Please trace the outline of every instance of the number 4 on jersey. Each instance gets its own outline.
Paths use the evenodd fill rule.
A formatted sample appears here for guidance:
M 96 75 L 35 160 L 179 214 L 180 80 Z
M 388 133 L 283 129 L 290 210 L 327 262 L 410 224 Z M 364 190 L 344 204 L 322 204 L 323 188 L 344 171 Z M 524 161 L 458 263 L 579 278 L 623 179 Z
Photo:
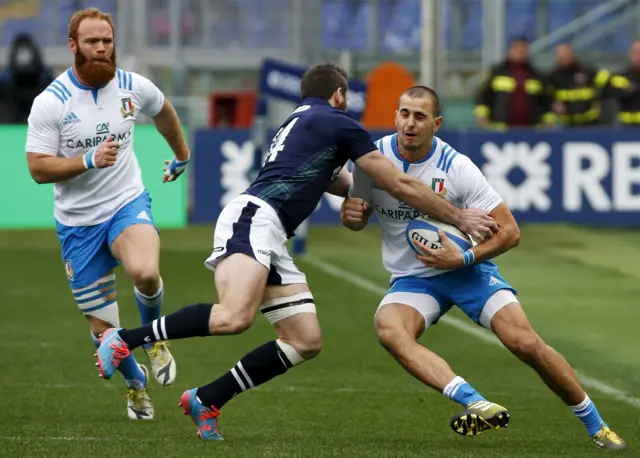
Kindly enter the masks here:
M 283 150 L 285 146 L 285 141 L 291 130 L 299 118 L 295 117 L 289 123 L 281 128 L 276 134 L 273 140 L 266 158 L 266 163 L 271 162 L 275 160 L 279 152 Z

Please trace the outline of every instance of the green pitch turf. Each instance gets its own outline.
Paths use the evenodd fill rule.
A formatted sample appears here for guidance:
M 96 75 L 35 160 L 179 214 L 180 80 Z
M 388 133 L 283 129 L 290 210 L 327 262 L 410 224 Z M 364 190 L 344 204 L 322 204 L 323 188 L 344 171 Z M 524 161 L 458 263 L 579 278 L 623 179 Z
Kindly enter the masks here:
M 182 391 L 208 382 L 232 367 L 247 351 L 274 337 L 268 323 L 260 317 L 245 335 L 172 342 L 171 347 L 179 366 L 176 385 L 162 389 L 151 380 L 150 391 L 157 415 L 152 422 L 134 422 L 127 419 L 124 387 L 120 375 L 108 382 L 98 378 L 88 328 L 71 297 L 54 232 L 0 232 L 0 302 L 2 309 L 0 324 L 0 457 L 184 457 L 207 456 L 254 457 L 384 456 L 501 457 L 585 457 L 605 454 L 593 447 L 582 425 L 562 403 L 550 393 L 534 373 L 498 345 L 456 310 L 424 336 L 421 341 L 447 359 L 456 371 L 487 397 L 508 407 L 513 417 L 509 428 L 466 439 L 452 432 L 447 422 L 461 408 L 407 375 L 377 343 L 371 320 L 388 279 L 381 265 L 379 232 L 375 227 L 356 234 L 340 228 L 315 228 L 311 231 L 309 256 L 298 260 L 314 292 L 324 335 L 324 352 L 316 359 L 259 388 L 238 397 L 224 408 L 221 423 L 224 443 L 198 442 L 192 422 L 176 407 Z M 545 340 L 564 355 L 585 380 L 587 390 L 605 419 L 630 445 L 627 456 L 640 456 L 640 341 L 635 332 L 640 322 L 640 232 L 545 226 L 524 226 L 520 247 L 498 259 L 504 277 L 516 287 L 532 323 Z M 214 300 L 212 274 L 202 266 L 211 249 L 211 227 L 162 232 L 162 272 L 166 288 L 164 309 L 168 313 L 188 304 Z M 122 324 L 130 327 L 139 324 L 131 283 L 117 270 Z M 147 363 L 144 352 L 135 350 L 139 361 Z

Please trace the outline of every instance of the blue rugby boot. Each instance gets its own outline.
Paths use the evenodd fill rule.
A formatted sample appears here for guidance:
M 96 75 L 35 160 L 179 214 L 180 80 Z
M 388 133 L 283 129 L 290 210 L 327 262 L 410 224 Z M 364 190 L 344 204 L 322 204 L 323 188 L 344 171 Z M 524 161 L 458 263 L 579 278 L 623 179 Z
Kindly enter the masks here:
M 117 331 L 123 328 L 112 328 L 105 331 L 100 339 L 100 345 L 94 355 L 97 360 L 96 364 L 99 368 L 101 376 L 105 379 L 110 379 L 114 374 L 121 362 L 131 354 L 125 342 L 120 337 Z
M 183 393 L 180 399 L 179 407 L 184 407 L 184 415 L 190 415 L 192 420 L 198 429 L 197 436 L 204 440 L 224 440 L 218 429 L 218 418 L 220 413 L 215 407 L 207 408 L 199 402 L 196 396 L 197 388 L 194 388 Z

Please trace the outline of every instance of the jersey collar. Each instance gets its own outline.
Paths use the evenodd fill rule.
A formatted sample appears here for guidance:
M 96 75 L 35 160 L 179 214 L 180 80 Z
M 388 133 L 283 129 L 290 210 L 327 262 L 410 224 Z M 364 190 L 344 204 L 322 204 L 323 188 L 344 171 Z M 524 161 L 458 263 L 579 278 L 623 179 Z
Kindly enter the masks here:
M 306 97 L 303 101 L 302 99 L 301 105 L 325 105 L 330 106 L 329 102 L 325 99 L 321 97 Z
M 80 83 L 75 74 L 72 67 L 67 68 L 67 74 L 73 85 L 80 89 L 89 91 L 101 89 L 106 86 L 107 85 L 105 85 L 101 87 L 93 87 L 84 85 Z
M 397 132 L 391 140 L 391 144 L 392 150 L 396 158 L 403 163 L 404 166 L 407 167 L 412 164 L 420 164 L 425 162 L 430 159 L 433 155 L 437 146 L 437 141 L 434 135 L 431 148 L 425 156 L 419 160 L 415 162 L 410 162 L 403 158 L 400 154 L 398 150 L 397 141 Z

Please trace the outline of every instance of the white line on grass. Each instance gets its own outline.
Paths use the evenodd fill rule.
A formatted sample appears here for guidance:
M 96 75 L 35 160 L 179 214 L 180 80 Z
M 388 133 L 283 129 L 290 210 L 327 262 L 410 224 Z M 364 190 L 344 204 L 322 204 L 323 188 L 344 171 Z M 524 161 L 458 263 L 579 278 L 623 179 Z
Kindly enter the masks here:
M 371 281 L 354 273 L 312 256 L 304 255 L 301 259 L 316 268 L 328 274 L 372 293 L 382 295 L 386 294 L 387 290 Z M 576 371 L 576 374 L 584 386 L 593 389 L 634 407 L 640 409 L 640 400 L 623 391 L 613 387 L 606 383 L 598 379 L 583 374 Z M 504 347 L 494 335 L 476 325 L 465 322 L 455 317 L 445 315 L 439 321 L 455 328 L 480 340 L 500 347 L 504 349 Z
M 147 437 L 143 438 L 137 437 L 107 437 L 85 436 L 0 436 L 0 441 L 16 441 L 20 442 L 33 441 L 39 442 L 48 441 L 75 442 L 82 441 L 90 441 L 127 442 L 137 442 L 135 443 L 150 441 L 158 442 L 158 440 L 171 440 L 170 436 L 165 437 L 160 439 Z
M 120 438 L 94 437 L 90 436 L 82 437 L 84 436 L 29 436 L 31 437 L 23 436 L 0 436 L 0 441 L 67 441 L 71 442 L 76 441 L 97 441 L 116 440 L 120 441 L 122 439 Z

